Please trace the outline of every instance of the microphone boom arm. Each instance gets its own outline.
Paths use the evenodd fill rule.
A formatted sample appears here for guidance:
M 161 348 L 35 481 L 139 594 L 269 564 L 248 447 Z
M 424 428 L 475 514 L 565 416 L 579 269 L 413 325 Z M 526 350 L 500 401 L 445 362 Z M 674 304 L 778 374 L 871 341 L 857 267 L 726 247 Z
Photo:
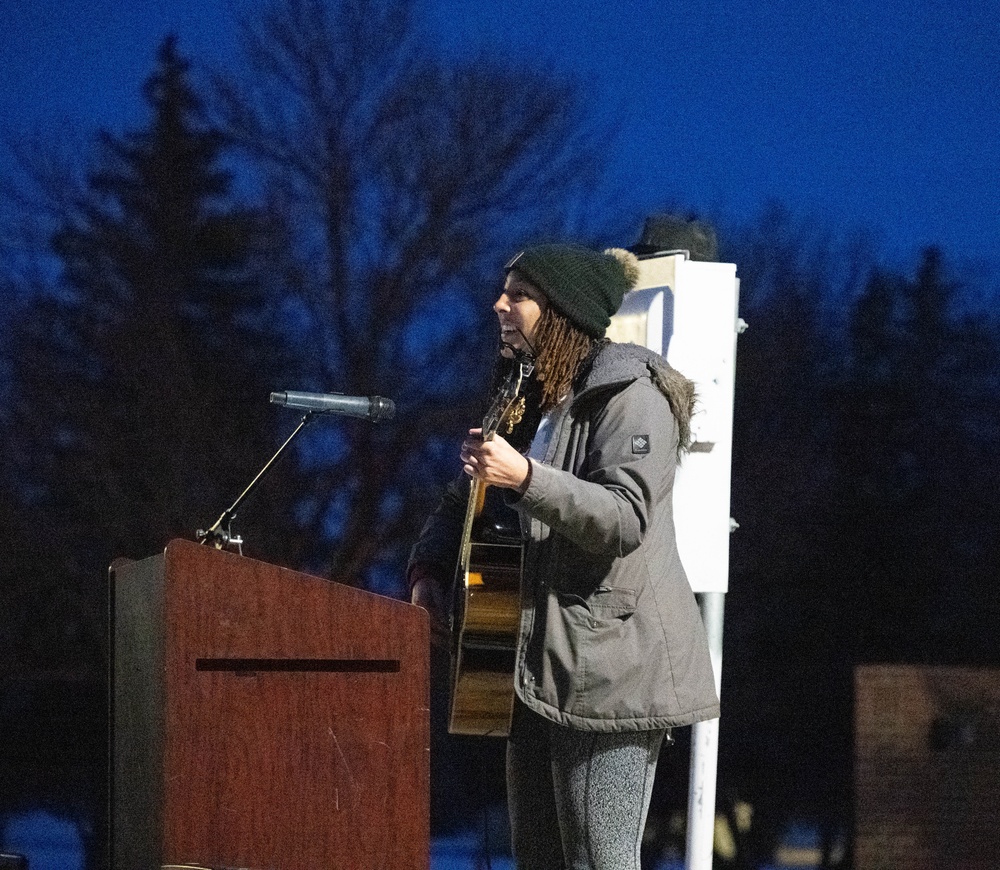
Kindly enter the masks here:
M 222 549 L 230 544 L 235 544 L 241 556 L 243 539 L 231 534 L 231 524 L 239 507 L 248 495 L 270 470 L 284 451 L 306 425 L 316 417 L 315 412 L 309 411 L 304 415 L 295 429 L 234 502 L 221 514 L 212 527 L 206 530 L 200 529 L 196 530 L 196 539 L 202 544 L 211 544 L 217 549 Z

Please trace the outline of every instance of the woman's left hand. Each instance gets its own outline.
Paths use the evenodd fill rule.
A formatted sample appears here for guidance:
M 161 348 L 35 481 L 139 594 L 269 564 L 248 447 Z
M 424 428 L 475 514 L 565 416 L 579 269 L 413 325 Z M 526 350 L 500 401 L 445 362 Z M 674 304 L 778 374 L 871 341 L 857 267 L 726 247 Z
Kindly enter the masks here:
M 461 454 L 465 473 L 487 484 L 513 489 L 523 494 L 530 479 L 530 462 L 498 434 L 489 441 L 482 441 L 482 428 L 469 430 L 469 436 L 463 444 Z

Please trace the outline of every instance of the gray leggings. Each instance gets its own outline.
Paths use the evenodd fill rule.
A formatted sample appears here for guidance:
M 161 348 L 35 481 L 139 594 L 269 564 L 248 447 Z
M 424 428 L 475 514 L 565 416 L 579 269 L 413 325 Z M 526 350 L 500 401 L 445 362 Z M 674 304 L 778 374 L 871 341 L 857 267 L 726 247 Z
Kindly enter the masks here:
M 639 870 L 641 838 L 650 800 L 658 754 L 666 732 L 662 730 L 606 733 L 580 731 L 557 725 L 536 714 L 517 701 L 507 748 L 507 781 L 513 852 L 518 870 Z

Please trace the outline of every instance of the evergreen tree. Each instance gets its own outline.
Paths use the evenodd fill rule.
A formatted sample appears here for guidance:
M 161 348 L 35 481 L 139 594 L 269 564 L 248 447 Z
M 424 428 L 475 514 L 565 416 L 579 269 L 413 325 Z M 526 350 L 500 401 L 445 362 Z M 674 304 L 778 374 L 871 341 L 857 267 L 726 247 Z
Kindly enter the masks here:
M 752 826 L 740 836 L 733 868 L 756 870 L 772 857 L 789 818 L 814 820 L 827 837 L 849 815 L 849 669 L 838 646 L 837 594 L 827 567 L 831 441 L 828 394 L 840 353 L 825 307 L 834 281 L 834 251 L 829 240 L 815 238 L 780 209 L 770 209 L 725 258 L 738 264 L 740 279 L 740 314 L 750 325 L 738 342 L 734 419 L 732 513 L 740 525 L 731 542 L 722 697 L 725 710 L 720 747 L 720 795 L 724 800 L 748 802 L 753 811 Z
M 858 301 L 851 320 L 850 351 L 839 391 L 837 499 L 842 517 L 835 553 L 858 615 L 854 636 L 857 661 L 966 662 L 979 660 L 988 647 L 988 615 L 997 616 L 990 590 L 996 567 L 988 563 L 997 524 L 995 454 L 997 431 L 994 399 L 1000 374 L 997 338 L 986 323 L 961 312 L 961 287 L 947 275 L 940 251 L 925 250 L 914 278 L 876 272 Z
M 12 485 L 37 515 L 46 517 L 33 548 L 52 569 L 25 587 L 25 595 L 66 602 L 55 615 L 39 605 L 33 609 L 51 625 L 83 622 L 74 646 L 47 645 L 52 661 L 100 661 L 105 567 L 114 556 L 144 557 L 159 551 L 172 536 L 192 537 L 197 526 L 207 526 L 230 503 L 274 449 L 273 410 L 267 408 L 268 375 L 280 375 L 282 359 L 271 303 L 259 278 L 264 226 L 257 212 L 233 204 L 220 135 L 202 119 L 202 106 L 173 38 L 166 39 L 159 52 L 157 66 L 143 90 L 153 116 L 147 128 L 120 138 L 103 134 L 96 164 L 51 239 L 61 271 L 55 288 L 29 308 L 15 337 Z M 255 504 L 261 527 L 250 539 L 280 554 L 280 519 L 264 524 L 271 498 Z M 278 518 L 291 514 L 275 507 Z

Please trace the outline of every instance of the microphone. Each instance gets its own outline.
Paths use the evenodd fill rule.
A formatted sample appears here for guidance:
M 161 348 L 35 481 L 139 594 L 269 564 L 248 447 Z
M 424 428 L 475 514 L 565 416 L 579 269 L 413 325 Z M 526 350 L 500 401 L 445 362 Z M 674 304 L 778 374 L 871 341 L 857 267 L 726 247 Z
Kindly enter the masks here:
M 290 391 L 270 393 L 270 403 L 291 408 L 313 412 L 333 414 L 366 419 L 373 422 L 391 419 L 395 412 L 395 406 L 392 400 L 376 396 L 367 397 L 349 396 L 335 393 L 325 394 Z

